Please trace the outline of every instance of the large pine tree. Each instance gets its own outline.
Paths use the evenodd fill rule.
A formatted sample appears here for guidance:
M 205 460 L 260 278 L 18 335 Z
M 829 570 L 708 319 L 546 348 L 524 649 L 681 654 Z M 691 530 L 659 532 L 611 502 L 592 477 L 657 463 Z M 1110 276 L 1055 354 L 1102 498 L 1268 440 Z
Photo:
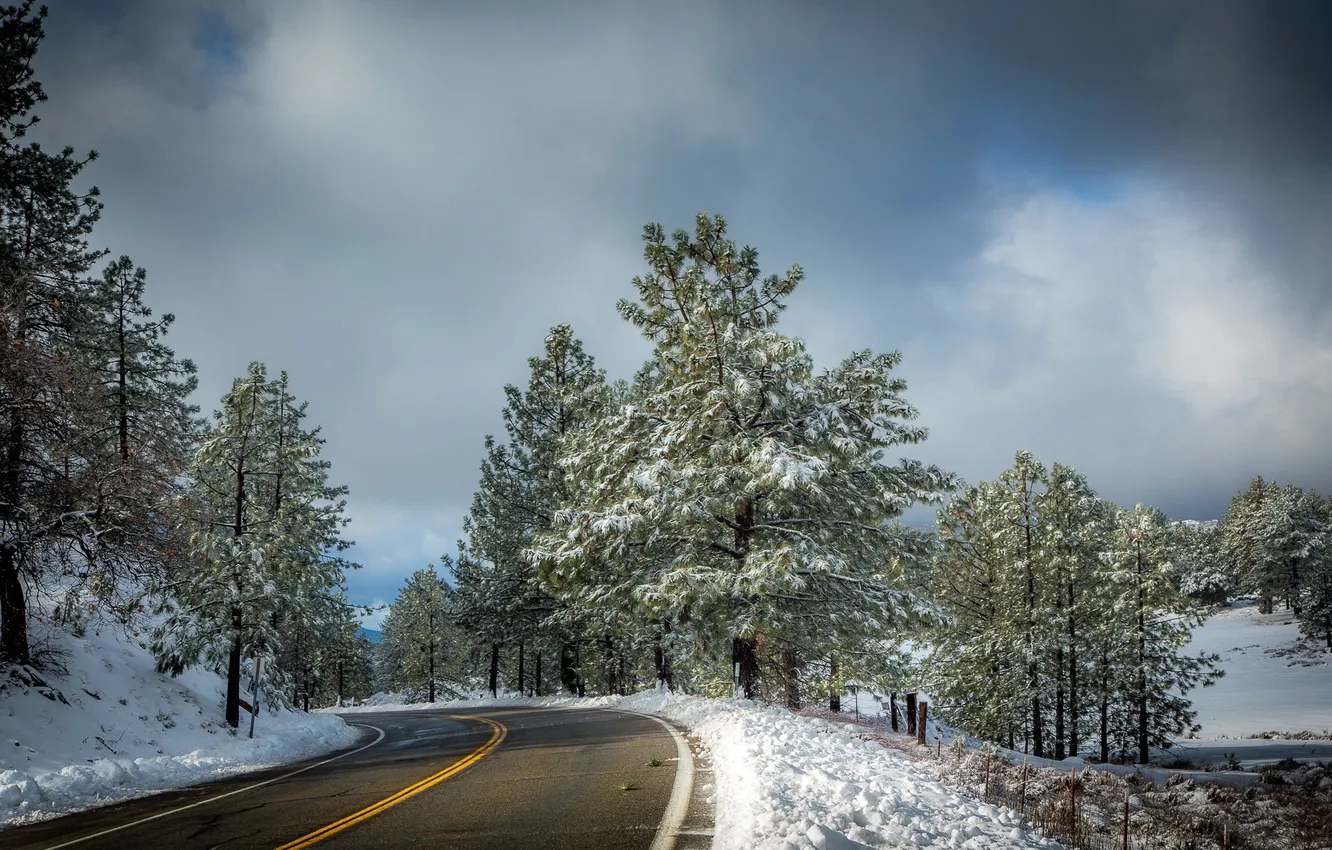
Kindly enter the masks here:
M 341 538 L 346 489 L 327 484 L 328 462 L 318 457 L 323 441 L 316 430 L 304 430 L 305 404 L 297 405 L 287 390 L 287 375 L 271 381 L 263 364 L 255 362 L 224 397 L 189 468 L 191 487 L 183 501 L 181 520 L 190 531 L 191 570 L 170 582 L 167 618 L 154 636 L 154 651 L 163 670 L 178 671 L 203 659 L 217 666 L 227 676 L 226 721 L 238 725 L 241 658 L 253 655 L 272 658 L 307 625 L 337 615 L 338 608 L 327 603 L 340 592 L 346 562 L 336 554 L 352 544 Z
M 34 15 L 31 1 L 0 9 L 0 429 L 4 434 L 0 456 L 0 662 L 24 664 L 31 661 L 25 583 L 42 582 L 54 555 L 106 530 L 108 523 L 87 495 L 89 458 L 81 455 L 80 402 L 93 392 L 95 381 L 75 354 L 73 307 L 87 291 L 84 277 L 101 253 L 90 249 L 86 240 L 102 209 L 95 189 L 79 193 L 72 186 L 94 154 L 78 158 L 70 148 L 52 154 L 35 143 L 23 144 L 24 133 L 37 119 L 31 110 L 46 97 L 34 76 L 31 64 L 43 35 L 44 6 Z
M 678 230 L 669 242 L 659 224 L 644 230 L 649 273 L 634 280 L 639 299 L 620 301 L 619 311 L 653 343 L 657 380 L 647 396 L 585 430 L 566 453 L 565 468 L 575 481 L 571 502 L 553 532 L 538 543 L 536 557 L 571 583 L 597 580 L 596 567 L 638 549 L 670 552 L 670 560 L 643 559 L 633 585 L 634 598 L 648 618 L 689 619 L 713 645 L 729 642 L 739 690 L 748 697 L 758 695 L 760 640 L 781 621 L 787 604 L 823 608 L 818 630 L 832 642 L 865 621 L 887 626 L 899 618 L 908 601 L 888 584 L 894 559 L 917 550 L 920 535 L 894 521 L 906 507 L 935 498 L 952 480 L 937 468 L 906 460 L 890 465 L 883 459 L 887 449 L 924 440 L 926 431 L 910 423 L 917 413 L 902 397 L 906 382 L 891 374 L 901 355 L 857 352 L 833 369 L 817 374 L 801 340 L 775 331 L 775 323 L 804 275 L 797 265 L 784 276 L 762 277 L 754 248 L 737 249 L 722 218 L 700 214 L 693 234 Z
M 1114 595 L 1107 600 L 1116 631 L 1127 639 L 1122 662 L 1127 669 L 1123 695 L 1132 712 L 1132 734 L 1139 763 L 1148 762 L 1150 748 L 1168 745 L 1174 737 L 1196 729 L 1187 693 L 1199 685 L 1208 685 L 1221 675 L 1215 670 L 1216 656 L 1188 656 L 1178 653 L 1189 641 L 1191 630 L 1203 622 L 1199 608 L 1176 590 L 1169 558 L 1172 544 L 1170 523 L 1159 510 L 1139 505 L 1132 510 L 1120 509 L 1115 516 L 1114 532 L 1107 558 Z
M 581 631 L 579 619 L 539 586 L 534 563 L 524 555 L 537 535 L 548 531 L 561 504 L 568 499 L 564 474 L 557 462 L 565 439 L 600 415 L 608 397 L 605 376 L 566 323 L 553 327 L 545 340 L 543 356 L 530 358 L 528 388 L 506 385 L 503 419 L 508 439 L 502 443 L 487 435 L 479 485 L 463 528 L 468 540 L 455 572 L 461 618 L 492 650 L 493 663 L 498 664 L 497 646 L 510 643 L 520 648 L 519 684 L 536 683 L 536 666 L 547 652 L 560 664 L 560 680 L 568 691 L 576 689 L 576 643 Z M 526 658 L 529 652 L 534 659 L 533 675 L 528 676 Z

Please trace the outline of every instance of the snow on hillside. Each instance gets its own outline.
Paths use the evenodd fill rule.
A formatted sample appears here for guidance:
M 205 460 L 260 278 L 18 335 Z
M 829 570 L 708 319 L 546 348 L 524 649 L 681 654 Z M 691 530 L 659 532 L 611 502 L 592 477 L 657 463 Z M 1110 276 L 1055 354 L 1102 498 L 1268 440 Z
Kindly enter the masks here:
M 365 706 L 348 711 L 431 710 L 452 706 L 473 708 L 521 705 L 612 708 L 659 715 L 690 729 L 710 751 L 715 781 L 716 826 L 713 850 L 860 850 L 866 848 L 911 846 L 981 850 L 1061 846 L 1022 827 L 1017 812 L 965 797 L 924 775 L 911 761 L 873 741 L 857 738 L 855 726 L 796 715 L 786 710 L 741 700 L 708 699 L 650 691 L 623 698 L 524 698 L 478 699 L 426 704 Z
M 43 682 L 20 682 L 30 674 L 20 671 L 8 681 L 0 680 L 0 827 L 24 823 L 242 772 L 308 758 L 355 743 L 360 734 L 332 715 L 260 709 L 254 739 L 247 738 L 248 716 L 243 713 L 240 735 L 233 735 L 223 721 L 224 680 L 216 674 L 193 668 L 175 679 L 155 672 L 145 633 L 126 635 L 118 625 L 98 627 L 94 622 L 80 638 L 55 629 L 35 633 L 50 657 L 60 658 L 69 675 L 34 674 Z
M 1292 612 L 1280 610 L 1263 616 L 1251 601 L 1235 602 L 1208 619 L 1194 634 L 1184 653 L 1208 652 L 1220 654 L 1225 676 L 1212 686 L 1189 694 L 1198 712 L 1201 739 L 1242 738 L 1266 732 L 1307 732 L 1332 734 L 1332 657 L 1317 642 L 1300 639 L 1298 624 Z

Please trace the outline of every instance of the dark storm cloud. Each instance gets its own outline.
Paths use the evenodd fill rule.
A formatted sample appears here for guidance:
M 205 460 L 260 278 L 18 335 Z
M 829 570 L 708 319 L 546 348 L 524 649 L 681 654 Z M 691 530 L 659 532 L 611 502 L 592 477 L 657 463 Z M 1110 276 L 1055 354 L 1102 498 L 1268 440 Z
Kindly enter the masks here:
M 1157 503 L 1180 516 L 1214 516 L 1254 472 L 1332 486 L 1329 320 L 1332 94 L 1331 15 L 1325 3 L 1116 3 L 632 4 L 238 3 L 231 2 L 55 2 L 38 68 L 49 94 L 40 138 L 103 152 L 91 172 L 109 205 L 96 239 L 148 267 L 153 305 L 179 314 L 175 345 L 199 362 L 206 409 L 252 358 L 286 370 L 325 432 L 336 479 L 349 484 L 364 570 L 352 587 L 362 598 L 387 597 L 404 574 L 452 547 L 475 480 L 483 433 L 498 430 L 503 383 L 520 382 L 549 325 L 568 320 L 614 376 L 629 376 L 648 349 L 612 310 L 641 266 L 638 232 L 647 220 L 685 228 L 699 209 L 727 213 L 737 239 L 757 246 L 770 271 L 800 261 L 810 274 L 785 320 L 825 366 L 854 347 L 897 348 L 932 439 L 917 453 L 973 479 L 996 475 L 1019 446 L 1080 466 L 1109 497 Z

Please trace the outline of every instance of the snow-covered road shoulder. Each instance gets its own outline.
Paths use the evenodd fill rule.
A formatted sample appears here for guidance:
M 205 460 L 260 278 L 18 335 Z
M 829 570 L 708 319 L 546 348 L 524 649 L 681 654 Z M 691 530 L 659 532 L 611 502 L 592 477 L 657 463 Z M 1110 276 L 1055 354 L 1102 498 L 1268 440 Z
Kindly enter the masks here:
M 262 709 L 253 740 L 247 737 L 249 715 L 243 715 L 241 731 L 234 735 L 222 720 L 223 679 L 212 673 L 194 668 L 175 678 L 158 674 L 139 636 L 115 628 L 93 629 L 81 638 L 53 630 L 50 640 L 58 640 L 67 676 L 16 668 L 0 684 L 0 829 L 240 773 L 315 757 L 356 743 L 361 733 L 333 715 Z
M 462 700 L 431 704 L 367 706 L 360 711 L 409 710 L 520 705 L 619 708 L 661 716 L 691 730 L 709 751 L 714 773 L 713 797 L 716 805 L 715 850 L 769 850 L 927 847 L 978 850 L 1060 846 L 1024 828 L 1016 812 L 965 797 L 924 775 L 910 761 L 874 742 L 858 739 L 852 725 L 799 716 L 788 711 L 741 700 L 721 700 L 646 692 L 623 698 L 513 698 Z

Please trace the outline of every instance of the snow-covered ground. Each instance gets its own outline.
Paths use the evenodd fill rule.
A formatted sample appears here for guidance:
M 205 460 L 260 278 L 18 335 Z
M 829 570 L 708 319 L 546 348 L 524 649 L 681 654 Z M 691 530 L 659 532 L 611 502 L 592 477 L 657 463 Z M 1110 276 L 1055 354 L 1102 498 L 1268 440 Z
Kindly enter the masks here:
M 1298 624 L 1291 612 L 1281 610 L 1263 616 L 1252 602 L 1236 603 L 1212 616 L 1194 634 L 1184 653 L 1219 653 L 1225 676 L 1214 685 L 1191 693 L 1201 727 L 1201 739 L 1243 738 L 1270 731 L 1298 733 L 1304 731 L 1332 735 L 1332 654 L 1326 653 L 1317 642 L 1300 640 Z
M 782 709 L 740 700 L 705 699 L 650 691 L 623 698 L 501 698 L 405 705 L 380 704 L 349 710 L 353 712 L 523 705 L 609 708 L 642 712 L 664 717 L 690 729 L 710 752 L 714 774 L 716 815 L 714 850 L 804 850 L 857 850 L 867 847 L 930 847 L 975 850 L 1060 846 L 1022 827 L 1017 812 L 962 796 L 921 773 L 913 762 L 873 741 L 861 740 L 855 726 L 797 715 Z
M 361 734 L 335 716 L 260 709 L 254 739 L 248 739 L 248 716 L 243 713 L 240 733 L 233 736 L 223 721 L 224 680 L 215 674 L 194 668 L 175 678 L 155 673 L 143 632 L 126 634 L 118 627 L 90 623 L 84 637 L 75 637 L 59 630 L 36 634 L 69 670 L 66 676 L 37 673 L 47 686 L 24 686 L 16 680 L 0 681 L 0 827 L 24 823 L 255 769 L 301 760 L 353 744 Z

